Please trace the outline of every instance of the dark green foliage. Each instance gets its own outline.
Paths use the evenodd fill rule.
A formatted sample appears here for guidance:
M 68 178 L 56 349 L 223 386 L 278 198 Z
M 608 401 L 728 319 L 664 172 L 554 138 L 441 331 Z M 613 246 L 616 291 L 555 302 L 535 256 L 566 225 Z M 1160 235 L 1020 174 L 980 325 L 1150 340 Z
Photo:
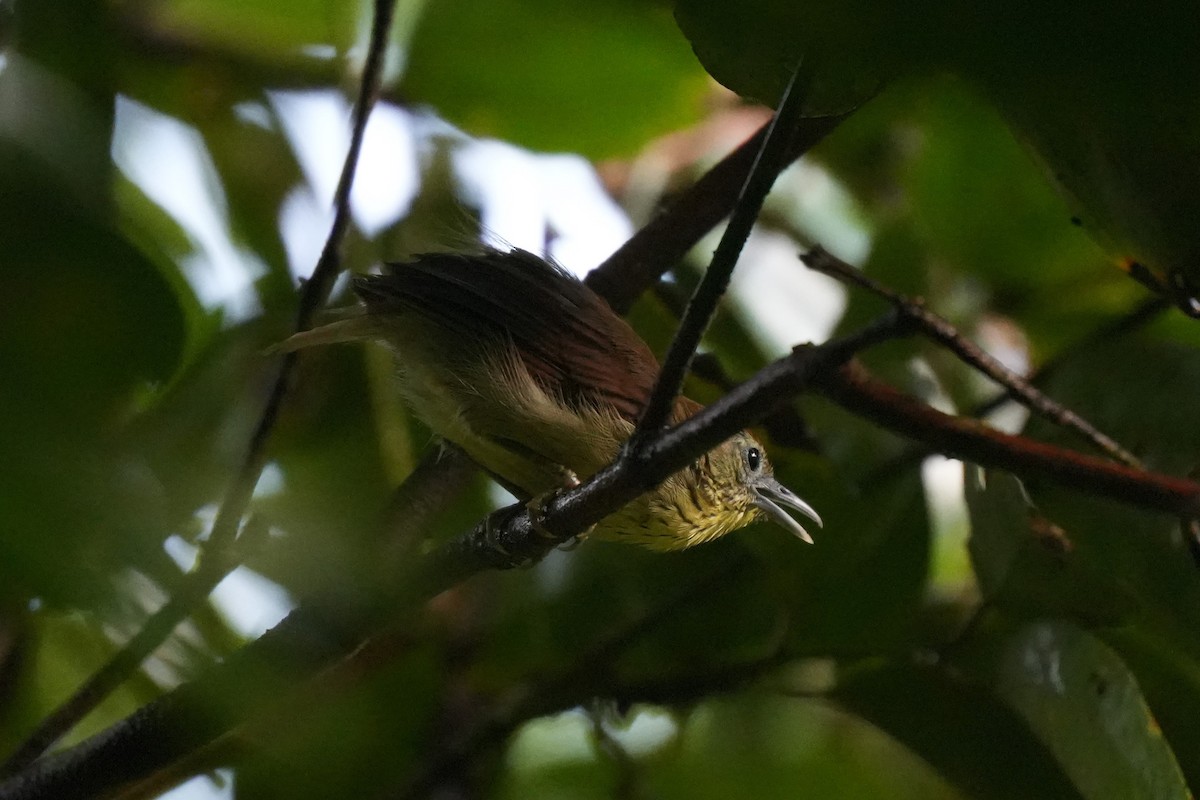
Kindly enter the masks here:
M 525 797 L 1184 798 L 1200 781 L 1200 576 L 1179 520 L 966 464 L 964 494 L 921 478 L 921 455 L 895 431 L 883 431 L 816 396 L 794 404 L 813 449 L 770 446 L 778 475 L 819 509 L 827 525 L 810 548 L 766 524 L 673 556 L 591 541 L 523 570 L 478 576 L 441 595 L 382 645 L 284 698 L 237 742 L 226 742 L 175 777 L 232 765 L 238 797 L 445 796 Z M 1173 312 L 1120 337 L 1087 339 L 1147 298 L 1116 266 L 1134 256 L 1157 273 L 1197 274 L 1197 26 L 1179 20 L 1180 3 L 1132 18 L 1106 4 L 988 17 L 955 1 L 678 3 L 675 12 L 652 2 L 402 2 L 391 42 L 406 64 L 387 80 L 388 99 L 426 105 L 467 132 L 534 148 L 631 159 L 650 139 L 701 120 L 707 72 L 745 96 L 772 101 L 801 53 L 813 71 L 812 113 L 855 111 L 811 157 L 849 196 L 872 243 L 863 268 L 877 280 L 925 301 L 971 337 L 1001 330 L 1038 365 L 1063 357 L 1038 385 L 1166 474 L 1193 473 L 1200 444 L 1200 324 Z M 296 294 L 279 228 L 280 209 L 305 176 L 266 97 L 269 90 L 343 87 L 364 4 L 220 0 L 95 4 L 17 0 L 0 67 L 0 741 L 4 754 L 123 642 L 181 580 L 163 542 L 197 544 L 241 465 L 276 364 L 262 352 L 289 334 Z M 394 399 L 386 355 L 348 346 L 304 353 L 269 449 L 270 477 L 251 506 L 270 530 L 242 561 L 292 595 L 350 603 L 392 589 L 374 568 L 399 546 L 379 529 L 395 483 L 435 445 Z M 115 169 L 110 149 L 118 95 L 191 125 L 206 149 L 228 239 L 262 264 L 248 292 L 259 311 L 235 320 L 201 301 L 187 272 L 194 236 Z M 452 138 L 423 141 L 422 185 L 406 219 L 372 237 L 352 232 L 344 267 L 361 271 L 458 229 L 475 197 L 457 196 Z M 72 738 L 105 728 L 174 683 L 188 680 L 245 644 L 216 606 L 204 604 Z M 997 391 L 933 345 L 913 339 L 874 350 L 864 360 L 880 378 L 963 413 Z M 743 379 L 767 361 L 750 315 L 720 313 L 705 344 L 727 373 Z M 473 480 L 433 525 L 438 541 L 467 529 L 493 505 L 484 480 Z M 648 294 L 629 317 L 657 353 L 669 342 L 676 314 Z M 884 311 L 881 301 L 853 290 L 838 328 L 851 331 Z M 1034 419 L 1026 435 L 1087 451 L 1076 436 Z M 710 401 L 721 389 L 694 377 L 687 391 Z M 772 211 L 775 232 L 808 229 Z

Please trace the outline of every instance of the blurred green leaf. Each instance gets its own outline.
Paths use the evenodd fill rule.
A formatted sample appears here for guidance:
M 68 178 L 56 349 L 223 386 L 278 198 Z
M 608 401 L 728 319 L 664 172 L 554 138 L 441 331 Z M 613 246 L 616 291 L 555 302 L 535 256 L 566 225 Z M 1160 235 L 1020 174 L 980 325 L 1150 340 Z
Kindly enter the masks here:
M 1111 316 L 1132 306 L 1145 293 L 1113 266 L 1114 261 L 1070 221 L 1071 212 L 984 97 L 963 80 L 942 78 L 901 81 L 849 118 L 815 155 L 851 186 L 881 224 L 865 271 L 898 291 L 925 298 L 933 309 L 971 335 L 983 315 L 1002 315 L 1016 322 L 1028 338 L 1034 360 L 1057 351 Z M 884 306 L 855 289 L 844 327 L 851 327 Z M 937 363 L 933 364 L 956 400 L 975 402 L 956 389 L 962 378 Z
M 280 710 L 269 728 L 257 738 L 257 747 L 251 757 L 242 761 L 237 772 L 237 797 L 242 798 L 277 798 L 283 786 L 290 798 L 328 798 L 332 796 L 369 796 L 379 787 L 399 784 L 419 763 L 416 759 L 429 743 L 439 713 L 449 713 L 450 709 L 439 707 L 439 700 L 445 696 L 448 676 L 438 654 L 425 646 L 406 653 L 402 647 L 387 653 L 387 660 L 343 691 L 328 691 L 319 709 L 299 702 Z
M 78 613 L 62 613 L 44 610 L 30 615 L 30 636 L 29 649 L 18 672 L 13 678 L 15 685 L 11 704 L 6 710 L 0 730 L 0 752 L 8 752 L 26 735 L 41 718 L 69 696 L 95 670 L 111 657 L 117 648 L 114 642 L 94 625 L 94 619 Z M 140 672 L 104 701 L 68 738 L 70 742 L 76 742 L 99 731 L 128 714 L 159 694 L 159 689 L 145 673 Z
M 996 693 L 1026 720 L 1083 794 L 1091 800 L 1103 798 L 1191 798 L 1171 750 L 1141 694 L 1137 681 L 1117 655 L 1099 640 L 1068 623 L 1046 622 L 1027 626 L 1011 639 L 996 666 Z
M 505 756 L 506 766 L 497 793 L 500 798 L 515 800 L 530 797 L 557 797 L 566 800 L 611 799 L 616 778 L 610 765 L 604 763 L 594 748 L 589 722 L 581 712 L 573 711 L 529 723 L 514 735 Z
M 701 0 L 678 0 L 675 14 L 709 73 L 743 95 L 774 103 L 792 65 L 803 59 L 815 76 L 814 107 L 852 106 L 869 96 L 872 85 L 907 76 L 951 72 L 982 88 L 1071 202 L 1080 222 L 1117 257 L 1138 259 L 1160 275 L 1181 273 L 1193 295 L 1199 282 L 1200 246 L 1191 230 L 1199 211 L 1192 188 L 1200 179 L 1200 116 L 1193 101 L 1195 76 L 1200 69 L 1200 31 L 1193 23 L 1193 6 L 1177 1 L 1158 4 L 1152 17 L 1122 4 L 1054 3 L 991 10 L 955 0 L 908 2 L 823 2 L 796 4 L 767 0 L 733 6 Z M 1024 207 L 1005 204 L 989 192 L 968 206 L 1003 218 Z
M 179 45 L 190 45 L 251 54 L 264 61 L 281 60 L 328 59 L 348 48 L 356 32 L 355 26 L 364 5 L 356 3 L 330 3 L 325 0 L 305 0 L 283 4 L 272 0 L 172 0 L 138 7 L 137 15 L 143 18 L 126 23 L 145 27 L 171 37 Z M 322 52 L 328 46 L 335 52 Z
M 963 797 L 920 758 L 860 720 L 824 702 L 760 692 L 748 692 L 708 701 L 692 712 L 684 722 L 678 746 L 642 767 L 643 785 L 657 797 L 706 799 L 752 797 L 769 800 L 807 796 L 826 798 L 921 798 L 945 800 Z
M 1190 786 L 1200 785 L 1200 731 L 1195 724 L 1200 708 L 1200 667 L 1192 654 L 1180 651 L 1170 637 L 1128 626 L 1105 631 L 1100 634 L 1107 644 L 1117 651 L 1132 671 L 1153 713 L 1153 720 L 1158 722 Z M 1148 734 L 1154 734 L 1152 726 Z
M 10 378 L 0 383 L 0 443 L 7 456 L 0 465 L 0 507 L 4 508 L 0 583 L 6 591 L 44 593 L 55 601 L 92 602 L 107 590 L 106 569 L 114 569 L 160 533 L 162 500 L 157 479 L 141 457 L 114 440 L 123 423 L 171 378 L 180 360 L 187 335 L 178 285 L 171 285 L 156 266 L 109 225 L 80 210 L 55 175 L 0 140 L 0 167 L 8 180 L 0 214 L 0 237 L 5 243 L 0 270 L 10 302 L 0 317 L 0 359 Z
M 981 686 L 953 677 L 947 670 L 910 664 L 865 664 L 848 671 L 831 697 L 842 706 L 877 725 L 925 759 L 949 781 L 973 798 L 1037 797 L 1042 798 L 1083 798 L 1050 752 L 1020 718 Z
M 276 433 L 272 450 L 280 484 L 275 493 L 261 495 L 255 506 L 286 535 L 261 563 L 263 572 L 286 586 L 317 592 L 334 592 L 346 575 L 369 574 L 389 492 L 371 410 L 361 347 L 319 347 L 302 354 L 297 387 Z
M 969 548 L 984 600 L 1009 612 L 1029 616 L 1064 615 L 1089 624 L 1112 624 L 1131 614 L 1137 602 L 1121 583 L 1113 581 L 1111 575 L 1088 560 L 1087 551 L 1076 553 L 1070 535 L 1034 509 L 1018 480 L 1009 474 L 967 466 L 965 491 L 971 522 Z
M 755 542 L 761 557 L 775 567 L 770 576 L 772 588 L 782 596 L 790 615 L 789 652 L 806 655 L 884 653 L 911 643 L 930 565 L 930 531 L 925 500 L 918 474 L 907 474 L 860 487 L 848 487 L 834 481 L 800 480 L 800 472 L 785 464 L 778 473 L 788 486 L 795 486 L 822 514 L 827 527 L 813 533 L 818 543 L 808 548 L 772 529 L 774 535 Z
M 568 150 L 598 158 L 635 152 L 647 139 L 697 120 L 706 83 L 664 7 L 644 0 L 609 0 L 569 6 L 547 0 L 494 0 L 485 6 L 456 0 L 428 2 L 416 34 L 402 89 L 412 100 L 432 104 L 446 117 L 472 133 L 503 138 L 537 150 Z

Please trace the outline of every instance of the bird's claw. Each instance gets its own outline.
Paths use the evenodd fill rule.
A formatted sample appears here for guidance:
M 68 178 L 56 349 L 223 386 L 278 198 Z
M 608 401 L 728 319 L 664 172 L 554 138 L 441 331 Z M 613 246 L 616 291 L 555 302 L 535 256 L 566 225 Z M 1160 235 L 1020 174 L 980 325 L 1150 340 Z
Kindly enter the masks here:
M 575 473 L 569 470 L 564 470 L 563 485 L 559 488 L 537 495 L 526 503 L 526 508 L 530 515 L 530 522 L 532 530 L 543 538 L 556 541 L 561 537 L 547 529 L 543 523 L 545 515 L 545 507 L 550 501 L 564 492 L 577 488 L 581 483 Z M 559 542 L 558 548 L 565 551 L 574 550 L 594 529 L 596 525 L 592 525 L 586 530 L 576 535 L 566 542 Z
M 484 518 L 484 542 L 489 550 L 499 555 L 512 568 L 524 568 L 533 564 L 534 560 L 527 557 L 519 559 L 505 546 L 500 535 L 511 518 L 520 511 L 519 506 L 510 506 L 493 512 Z
M 548 502 L 561 493 L 562 489 L 556 489 L 538 495 L 528 501 L 525 506 L 529 514 L 531 530 L 544 539 L 555 540 L 559 538 L 543 524 L 545 513 L 545 506 Z

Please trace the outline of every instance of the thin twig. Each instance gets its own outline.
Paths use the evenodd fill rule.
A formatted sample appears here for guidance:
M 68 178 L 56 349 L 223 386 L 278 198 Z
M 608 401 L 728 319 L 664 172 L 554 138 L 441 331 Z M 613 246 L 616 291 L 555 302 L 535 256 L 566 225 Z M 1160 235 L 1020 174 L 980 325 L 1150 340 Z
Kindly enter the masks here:
M 1139 507 L 1190 517 L 1200 514 L 1200 484 L 1190 480 L 1136 469 L 1019 436 L 1004 434 L 977 421 L 945 414 L 875 379 L 857 362 L 818 377 L 820 390 L 840 405 L 894 433 L 922 442 L 935 452 L 990 467 L 996 467 L 1023 477 L 1040 476 L 1056 483 Z
M 794 405 L 785 405 L 763 418 L 759 424 L 768 434 L 774 445 L 811 452 L 817 451 L 817 443 Z M 691 363 L 691 374 L 726 393 L 738 383 L 726 371 L 718 359 L 711 353 L 698 353 Z M 687 303 L 688 294 L 675 284 L 659 280 L 653 288 L 654 296 L 668 308 L 677 319 L 681 318 Z
M 1099 344 L 1119 337 L 1141 328 L 1173 305 L 1166 298 L 1155 297 L 1144 302 L 1128 313 L 1099 327 L 1056 354 L 1033 372 L 1026 380 L 1033 385 L 1043 384 L 1060 369 L 1079 355 L 1092 350 Z M 869 470 L 863 478 L 864 482 L 871 483 L 912 467 L 933 452 L 927 447 L 914 444 L 902 452 Z M 1012 400 L 1008 391 L 1004 390 L 966 412 L 967 417 L 981 419 Z
M 302 331 L 310 327 L 315 314 L 326 300 L 341 269 L 341 248 L 351 220 L 350 196 L 369 115 L 379 90 L 387 42 L 396 0 L 376 0 L 368 55 L 362 74 L 353 114 L 350 144 L 333 198 L 334 218 L 321 254 L 311 276 L 304 284 L 300 293 L 295 330 Z M 267 444 L 274 429 L 297 359 L 297 352 L 291 352 L 284 356 L 267 401 L 251 440 L 241 471 L 230 488 L 214 522 L 206 552 L 212 552 L 230 544 L 235 537 L 238 522 L 244 514 L 267 458 Z
M 1142 468 L 1140 460 L 1113 439 L 1076 413 L 1044 394 L 1022 376 L 1004 365 L 962 334 L 946 319 L 929 310 L 920 299 L 914 299 L 894 291 L 817 246 L 801 256 L 801 260 L 810 268 L 843 282 L 864 288 L 886 300 L 917 324 L 923 334 L 944 346 L 962 361 L 1004 387 L 1007 395 L 1036 413 L 1067 429 L 1075 431 L 1100 450 L 1116 460 L 1135 468 Z
M 771 123 L 769 121 L 752 137 L 715 165 L 698 180 L 667 204 L 636 234 L 586 277 L 585 283 L 605 300 L 619 314 L 627 313 L 641 293 L 684 257 L 691 248 L 734 209 L 741 189 L 761 149 Z M 824 139 L 846 116 L 803 118 L 797 122 L 785 157 L 788 162 L 794 161 Z
M 614 736 L 607 723 L 606 717 L 611 715 L 608 709 L 609 703 L 597 699 L 593 701 L 588 709 L 591 737 L 596 748 L 608 759 L 616 774 L 616 781 L 609 794 L 614 800 L 634 800 L 638 795 L 639 773 L 638 763 L 626 749 L 620 740 Z
M 638 451 L 648 435 L 657 432 L 667 423 L 672 407 L 702 336 L 729 284 L 733 270 L 765 199 L 779 174 L 787 164 L 785 157 L 791 137 L 803 106 L 802 65 L 797 65 L 769 124 L 763 143 L 738 197 L 732 214 L 707 270 L 688 304 L 631 441 L 631 450 Z
M 1140 304 L 1130 312 L 1094 330 L 1080 340 L 1062 350 L 1035 370 L 1026 380 L 1033 385 L 1042 384 L 1080 353 L 1093 350 L 1098 344 L 1114 339 L 1141 328 L 1172 307 L 1172 303 L 1164 297 L 1153 297 Z M 1013 399 L 1008 389 L 981 403 L 970 411 L 970 416 L 984 417 Z
M 235 541 L 260 476 L 267 463 L 267 446 L 289 387 L 297 356 L 292 352 L 283 358 L 240 468 L 223 499 L 193 574 L 117 653 L 65 701 L 47 716 L 0 768 L 0 775 L 10 774 L 32 762 L 125 681 L 211 591 L 236 564 Z M 310 327 L 314 315 L 327 298 L 340 269 L 340 251 L 351 217 L 349 200 L 366 125 L 373 102 L 378 93 L 395 0 L 376 0 L 371 39 L 354 110 L 351 141 L 333 201 L 335 213 L 328 238 L 312 275 L 300 291 L 295 330 L 302 331 Z

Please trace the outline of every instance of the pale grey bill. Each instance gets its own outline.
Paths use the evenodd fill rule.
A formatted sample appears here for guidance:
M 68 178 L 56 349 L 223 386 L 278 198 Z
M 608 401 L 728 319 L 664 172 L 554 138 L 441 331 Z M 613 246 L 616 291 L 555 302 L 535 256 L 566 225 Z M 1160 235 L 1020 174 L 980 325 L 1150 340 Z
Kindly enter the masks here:
M 780 506 L 786 506 L 799 512 L 816 522 L 819 526 L 824 527 L 821 518 L 811 506 L 789 489 L 773 478 L 767 478 L 754 487 L 756 495 L 754 503 L 774 521 L 801 539 L 811 544 L 813 540 L 809 533 L 791 516 Z

